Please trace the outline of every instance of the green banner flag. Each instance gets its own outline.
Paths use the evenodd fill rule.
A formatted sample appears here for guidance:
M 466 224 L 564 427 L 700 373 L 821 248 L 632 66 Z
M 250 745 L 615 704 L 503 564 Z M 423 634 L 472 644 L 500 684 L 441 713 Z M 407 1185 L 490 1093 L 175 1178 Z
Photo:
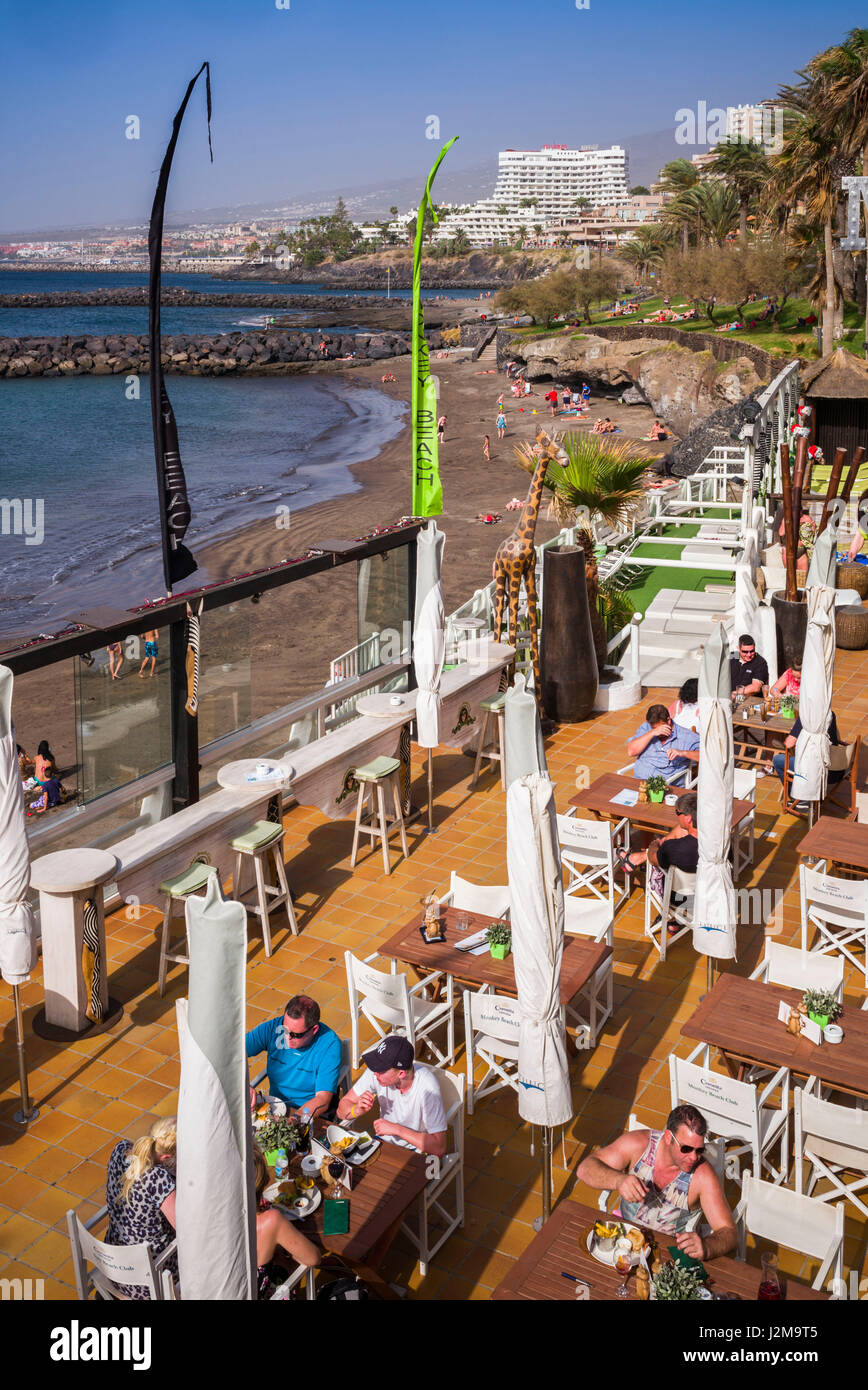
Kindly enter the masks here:
M 413 268 L 413 317 L 411 394 L 413 465 L 412 492 L 412 516 L 429 517 L 440 515 L 443 507 L 442 488 L 439 476 L 437 436 L 437 404 L 435 384 L 430 375 L 429 353 L 425 337 L 421 295 L 421 272 L 422 240 L 426 214 L 429 210 L 435 224 L 437 217 L 430 195 L 431 187 L 440 164 L 448 151 L 459 137 L 454 137 L 441 150 L 428 176 L 417 216 Z

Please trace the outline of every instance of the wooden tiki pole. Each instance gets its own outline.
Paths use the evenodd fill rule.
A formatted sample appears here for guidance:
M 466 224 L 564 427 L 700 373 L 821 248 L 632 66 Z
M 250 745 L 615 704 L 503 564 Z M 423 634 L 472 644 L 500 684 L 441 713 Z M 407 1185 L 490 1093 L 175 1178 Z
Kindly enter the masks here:
M 823 533 L 828 524 L 832 502 L 836 495 L 841 476 L 846 455 L 846 448 L 836 448 L 820 521 L 817 531 L 817 538 Z

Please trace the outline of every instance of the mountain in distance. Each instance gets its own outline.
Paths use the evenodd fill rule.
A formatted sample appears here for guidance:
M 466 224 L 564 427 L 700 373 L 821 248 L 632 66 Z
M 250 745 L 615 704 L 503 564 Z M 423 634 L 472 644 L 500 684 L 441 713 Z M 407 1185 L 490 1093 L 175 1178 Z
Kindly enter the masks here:
M 620 142 L 628 152 L 628 180 L 630 188 L 641 184 L 649 188 L 658 179 L 660 171 L 667 162 L 677 159 L 690 159 L 694 154 L 706 152 L 709 147 L 705 145 L 687 146 L 675 142 L 675 126 L 662 130 L 637 134 L 622 138 Z

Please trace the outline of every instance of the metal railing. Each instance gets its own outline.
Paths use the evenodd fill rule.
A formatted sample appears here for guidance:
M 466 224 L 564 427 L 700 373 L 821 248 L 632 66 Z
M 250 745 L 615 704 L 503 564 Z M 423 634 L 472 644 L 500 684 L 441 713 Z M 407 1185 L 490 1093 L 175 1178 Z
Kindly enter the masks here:
M 787 441 L 790 424 L 795 420 L 800 391 L 798 359 L 786 365 L 757 398 L 756 403 L 759 408 L 759 414 L 755 421 L 744 423 L 740 436 L 748 451 L 748 474 L 753 495 L 763 495 L 780 490 L 775 481 L 778 468 L 778 445 Z

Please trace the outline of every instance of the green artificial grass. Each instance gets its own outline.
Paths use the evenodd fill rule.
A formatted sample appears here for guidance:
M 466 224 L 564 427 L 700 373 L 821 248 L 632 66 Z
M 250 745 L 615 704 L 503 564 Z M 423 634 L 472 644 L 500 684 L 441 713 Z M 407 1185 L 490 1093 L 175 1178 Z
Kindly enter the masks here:
M 633 604 L 636 611 L 646 614 L 653 600 L 662 589 L 670 588 L 688 592 L 703 592 L 708 584 L 724 584 L 727 580 L 726 573 L 711 573 L 697 569 L 650 568 L 644 570 L 642 577 L 626 590 L 627 595 Z

